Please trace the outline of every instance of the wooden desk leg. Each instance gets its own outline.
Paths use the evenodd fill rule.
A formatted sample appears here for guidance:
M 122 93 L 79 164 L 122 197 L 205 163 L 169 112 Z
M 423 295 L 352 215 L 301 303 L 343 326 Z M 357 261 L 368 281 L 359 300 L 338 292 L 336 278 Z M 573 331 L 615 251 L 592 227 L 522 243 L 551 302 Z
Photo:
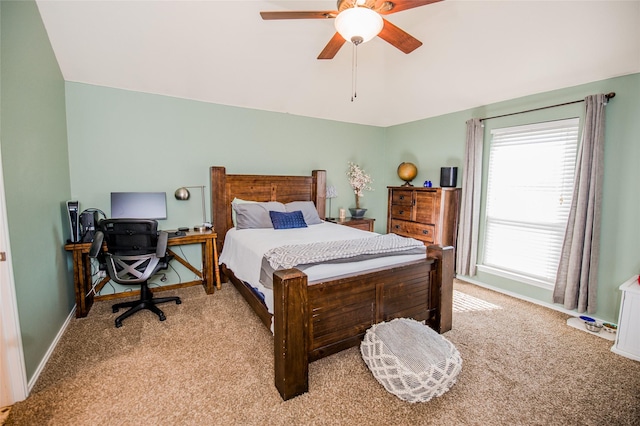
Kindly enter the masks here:
M 213 248 L 212 239 L 206 239 L 202 245 L 202 254 L 203 276 L 203 285 L 207 294 L 211 294 L 214 293 L 213 274 Z
M 215 238 L 212 243 L 213 247 L 213 252 L 214 256 L 213 257 L 215 274 L 216 286 L 219 291 L 221 288 L 221 283 L 219 265 L 217 248 L 217 244 L 215 240 Z
M 87 253 L 84 253 L 80 250 L 73 250 L 74 285 L 76 300 L 76 318 L 86 317 L 93 303 L 93 295 L 87 296 L 90 286 L 88 285 L 91 281 L 90 271 L 91 263 Z
M 76 306 L 76 318 L 86 317 L 87 313 L 85 307 L 85 293 L 83 289 L 82 281 L 84 280 L 84 273 L 82 261 L 82 253 L 75 249 L 72 253 L 73 261 L 73 278 L 75 294 Z

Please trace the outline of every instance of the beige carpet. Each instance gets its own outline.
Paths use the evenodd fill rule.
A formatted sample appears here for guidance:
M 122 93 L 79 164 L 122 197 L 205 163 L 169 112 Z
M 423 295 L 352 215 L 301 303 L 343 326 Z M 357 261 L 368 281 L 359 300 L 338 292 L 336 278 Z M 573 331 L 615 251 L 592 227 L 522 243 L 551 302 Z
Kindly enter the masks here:
M 453 330 L 444 335 L 458 347 L 464 362 L 457 384 L 446 394 L 427 403 L 411 404 L 400 401 L 374 380 L 355 347 L 311 364 L 309 393 L 283 403 L 273 384 L 272 337 L 229 283 L 210 297 L 199 286 L 177 291 L 184 303 L 163 305 L 168 320 L 161 322 L 148 311 L 125 320 L 122 328 L 116 330 L 108 301 L 96 304 L 86 319 L 73 320 L 28 399 L 13 406 L 6 424 L 33 425 L 126 425 L 130 424 L 247 425 L 383 425 L 640 425 L 640 363 L 610 352 L 611 342 L 567 326 L 565 315 L 465 283 L 457 282 Z M 469 303 L 458 306 L 463 298 Z

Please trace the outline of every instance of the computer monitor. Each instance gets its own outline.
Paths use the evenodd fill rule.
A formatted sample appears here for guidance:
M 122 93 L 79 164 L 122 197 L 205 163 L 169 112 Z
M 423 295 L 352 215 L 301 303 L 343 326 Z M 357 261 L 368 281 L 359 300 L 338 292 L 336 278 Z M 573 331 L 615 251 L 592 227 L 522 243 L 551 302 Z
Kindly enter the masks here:
M 111 192 L 111 218 L 148 219 L 167 219 L 166 192 Z

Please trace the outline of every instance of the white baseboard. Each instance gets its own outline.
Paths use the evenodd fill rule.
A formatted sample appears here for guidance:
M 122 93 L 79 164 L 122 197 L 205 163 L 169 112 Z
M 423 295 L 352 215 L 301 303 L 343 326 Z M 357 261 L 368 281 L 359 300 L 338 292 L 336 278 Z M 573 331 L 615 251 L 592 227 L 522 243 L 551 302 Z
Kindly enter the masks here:
M 74 304 L 74 307 L 63 324 L 61 328 L 52 342 L 44 356 L 33 375 L 27 384 L 27 391 L 29 395 L 32 389 L 47 363 L 50 358 L 52 353 L 55 348 L 69 325 L 71 321 L 75 316 L 76 308 Z
M 482 282 L 466 276 L 458 276 L 457 279 L 466 282 L 500 293 L 522 300 L 548 308 L 557 311 L 561 312 L 574 317 L 578 317 L 581 315 L 585 315 L 573 310 L 569 310 L 559 305 L 524 296 L 520 294 L 502 289 Z M 589 315 L 591 317 L 600 322 L 611 322 L 609 321 L 600 319 Z
M 619 349 L 614 345 L 611 349 L 611 351 L 617 354 L 631 359 L 636 361 L 640 361 L 640 356 Z

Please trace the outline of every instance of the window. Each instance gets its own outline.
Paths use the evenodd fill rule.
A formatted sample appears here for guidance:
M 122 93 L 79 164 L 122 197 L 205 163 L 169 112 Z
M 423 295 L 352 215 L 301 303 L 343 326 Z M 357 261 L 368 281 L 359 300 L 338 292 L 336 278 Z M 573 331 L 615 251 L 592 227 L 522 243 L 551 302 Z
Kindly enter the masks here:
M 493 130 L 489 156 L 486 215 L 486 229 L 483 264 L 494 272 L 534 284 L 548 286 L 554 283 L 560 256 L 573 193 L 575 163 L 578 139 L 578 118 Z

